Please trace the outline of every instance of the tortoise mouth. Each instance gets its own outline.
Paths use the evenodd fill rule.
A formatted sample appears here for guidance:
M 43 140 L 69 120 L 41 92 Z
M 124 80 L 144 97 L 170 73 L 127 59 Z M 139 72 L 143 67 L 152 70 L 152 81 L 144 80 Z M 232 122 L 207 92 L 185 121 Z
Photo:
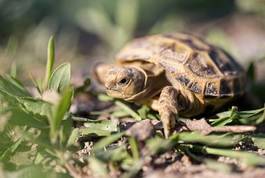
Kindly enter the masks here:
M 106 88 L 106 91 L 107 95 L 108 95 L 115 98 L 126 99 L 130 97 L 130 96 L 125 95 L 120 91 L 116 89 L 110 88 Z

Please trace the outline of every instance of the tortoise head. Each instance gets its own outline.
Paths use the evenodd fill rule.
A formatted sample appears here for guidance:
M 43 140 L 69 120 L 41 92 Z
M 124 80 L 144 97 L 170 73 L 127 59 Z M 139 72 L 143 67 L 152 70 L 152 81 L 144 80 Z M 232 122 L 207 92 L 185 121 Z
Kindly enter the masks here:
M 118 98 L 125 99 L 131 98 L 139 93 L 144 90 L 145 85 L 146 75 L 139 69 L 131 67 L 120 67 L 114 66 L 110 68 L 106 72 L 105 86 L 107 91 L 107 94 L 113 97 Z

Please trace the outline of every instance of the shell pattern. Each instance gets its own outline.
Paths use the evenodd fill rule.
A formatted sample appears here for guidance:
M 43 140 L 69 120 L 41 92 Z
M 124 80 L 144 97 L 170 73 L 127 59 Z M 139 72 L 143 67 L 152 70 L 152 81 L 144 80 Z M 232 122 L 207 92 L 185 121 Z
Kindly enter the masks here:
M 137 61 L 144 61 L 154 63 L 163 67 L 168 75 L 168 78 L 171 83 L 177 82 L 185 88 L 198 95 L 205 97 L 222 97 L 239 95 L 245 92 L 245 73 L 241 66 L 228 54 L 221 49 L 211 45 L 199 38 L 191 35 L 177 33 L 175 34 L 155 35 L 136 39 L 127 45 L 125 47 L 117 56 L 117 60 L 120 64 Z

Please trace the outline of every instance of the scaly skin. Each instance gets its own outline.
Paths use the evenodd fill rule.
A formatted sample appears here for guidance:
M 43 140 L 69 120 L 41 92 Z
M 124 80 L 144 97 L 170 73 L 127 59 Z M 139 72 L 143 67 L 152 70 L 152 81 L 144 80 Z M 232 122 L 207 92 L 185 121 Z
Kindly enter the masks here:
M 195 114 L 203 112 L 205 108 L 204 107 L 203 103 L 201 103 L 199 99 L 192 93 L 186 90 L 182 90 L 181 88 L 177 88 L 172 86 L 167 86 L 163 88 L 159 97 L 157 109 L 160 115 L 164 130 L 165 137 L 168 138 L 174 130 L 176 122 L 178 121 L 178 116 L 183 116 Z
M 158 109 L 161 121 L 162 121 L 164 130 L 164 134 L 167 139 L 172 132 L 175 127 L 176 121 L 178 117 L 178 109 L 177 98 L 178 92 L 174 87 L 168 86 L 162 89 L 158 102 L 159 104 L 159 105 Z

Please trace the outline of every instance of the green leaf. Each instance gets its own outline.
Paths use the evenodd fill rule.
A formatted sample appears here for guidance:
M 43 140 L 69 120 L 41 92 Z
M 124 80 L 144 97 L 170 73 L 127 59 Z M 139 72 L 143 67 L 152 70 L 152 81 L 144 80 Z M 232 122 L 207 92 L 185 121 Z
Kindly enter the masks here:
M 72 146 L 70 145 L 75 145 L 76 144 L 79 137 L 79 131 L 78 133 L 79 129 L 77 128 L 75 128 L 72 130 L 67 142 L 67 147 Z
M 81 128 L 78 130 L 79 136 L 83 137 L 81 136 L 88 136 L 95 135 L 100 137 L 104 136 L 108 136 L 112 134 L 109 132 L 109 131 L 97 129 L 98 130 L 94 130 L 90 128 Z
M 64 63 L 57 67 L 51 75 L 50 79 L 48 83 L 48 89 L 51 89 L 59 92 L 59 93 L 63 91 L 66 87 L 70 85 L 71 69 L 71 65 L 68 63 Z
M 73 91 L 72 87 L 67 87 L 69 88 L 66 88 L 58 104 L 54 106 L 53 110 L 53 114 L 51 118 L 49 118 L 50 126 L 51 127 L 50 134 L 52 141 L 54 142 L 57 136 L 60 126 L 61 123 L 65 115 L 68 111 L 70 107 L 71 103 L 71 100 L 73 95 Z
M 81 119 L 79 116 L 78 120 L 81 121 L 79 120 L 85 121 L 84 123 L 84 127 L 78 129 L 78 135 L 81 136 L 88 136 L 92 134 L 92 135 L 103 136 L 107 136 L 111 135 L 111 133 L 120 131 L 119 130 L 118 124 L 118 120 L 90 120 L 86 118 Z M 73 118 L 78 118 L 76 117 L 75 117 Z
M 11 106 L 17 107 L 19 106 L 18 104 L 17 97 L 11 94 L 9 94 L 5 92 L 0 90 L 0 101 L 2 105 L 1 104 L 1 109 L 3 109 L 7 107 L 6 103 L 7 105 L 8 103 L 9 108 Z
M 36 128 L 46 128 L 48 127 L 48 123 L 46 119 L 43 117 L 39 115 L 36 115 L 32 113 L 27 112 L 24 110 L 18 107 L 7 108 L 6 112 L 10 112 L 11 114 L 11 115 L 9 119 L 8 125 L 13 126 L 26 126 Z
M 265 120 L 265 107 L 262 107 L 264 108 L 253 110 L 247 111 L 243 111 L 239 112 L 240 117 L 239 120 L 240 123 L 248 125 L 257 125 L 263 123 Z
M 7 146 L 7 148 L 2 154 L 1 152 L 0 159 L 2 161 L 6 161 L 14 154 L 15 154 L 16 151 L 21 144 L 23 140 L 24 139 L 20 138 L 17 140 L 13 143 L 12 142 L 8 148 Z
M 12 77 L 8 75 L 1 76 L 0 74 L 0 91 L 1 93 L 5 93 L 12 96 L 19 96 L 26 97 L 31 95 L 29 93 L 25 88 L 19 81 Z
M 84 125 L 86 128 L 94 129 L 92 130 L 98 130 L 96 129 L 108 131 L 111 133 L 112 132 L 117 132 L 119 131 L 118 124 L 118 120 L 107 120 L 95 121 L 91 121 L 90 119 L 90 122 L 85 122 Z
M 47 55 L 47 59 L 46 70 L 45 77 L 43 83 L 43 90 L 46 90 L 47 89 L 48 81 L 49 81 L 51 76 L 54 63 L 55 59 L 55 45 L 54 38 L 55 37 L 51 36 L 48 43 Z
M 138 144 L 135 138 L 131 137 L 129 139 L 130 148 L 132 153 L 132 155 L 134 159 L 135 160 L 139 160 L 140 156 L 139 149 L 138 148 Z
M 225 156 L 238 159 L 244 164 L 248 166 L 252 166 L 265 165 L 265 157 L 263 157 L 254 153 L 249 152 L 245 151 L 237 151 L 229 149 L 217 148 L 213 148 L 205 146 L 193 145 L 184 145 L 184 147 L 185 147 L 191 151 L 196 152 L 202 154 L 208 154 L 221 156 Z
M 86 120 L 86 122 L 84 122 L 84 127 L 94 129 L 99 129 L 108 131 L 113 132 L 117 132 L 118 130 L 118 120 Z
M 211 125 L 216 126 L 223 126 L 229 124 L 239 124 L 237 123 L 248 125 L 257 125 L 263 123 L 265 120 L 265 107 L 258 109 L 246 111 L 237 111 L 237 109 L 236 107 L 232 107 L 232 109 L 228 111 L 219 113 L 217 114 L 218 118 L 216 119 L 210 119 Z
M 148 118 L 148 116 L 150 109 L 148 106 L 144 105 L 139 109 L 136 111 L 138 112 L 140 117 L 143 118 Z
M 130 155 L 128 153 L 126 149 L 126 146 L 124 145 L 113 149 L 109 149 L 105 151 L 106 150 L 99 150 L 95 151 L 95 156 L 99 159 L 105 162 L 118 162 L 122 161 L 126 159 L 130 159 Z
M 102 149 L 112 143 L 116 141 L 122 137 L 124 133 L 120 132 L 122 133 L 117 133 L 104 138 L 97 142 L 94 147 L 94 150 L 98 150 Z
M 110 114 L 115 117 L 120 118 L 128 116 L 130 116 L 127 112 L 122 109 L 118 109 L 120 110 L 116 110 L 112 113 Z
M 171 141 L 173 140 L 168 139 L 164 139 L 160 137 L 154 137 L 156 138 L 152 138 L 147 141 L 147 147 L 148 149 L 152 155 L 162 153 L 172 148 L 175 144 L 175 143 Z
M 230 157 L 239 159 L 240 160 L 245 164 L 249 166 L 265 165 L 265 158 L 261 156 L 254 153 L 247 152 L 243 151 L 237 151 L 224 149 L 220 149 L 214 148 L 204 147 L 203 149 L 206 153 L 211 154 L 217 155 Z
M 181 132 L 183 133 L 178 133 L 171 136 L 170 139 L 175 142 L 182 143 L 198 143 L 211 146 L 220 147 L 227 147 L 236 145 L 242 138 L 240 137 L 223 136 L 211 135 L 203 135 L 199 133 L 195 132 Z
M 133 110 L 125 104 L 123 102 L 119 101 L 115 101 L 115 104 L 121 108 L 136 120 L 140 121 L 141 120 L 143 119 Z
M 51 113 L 52 105 L 49 103 L 40 99 L 36 99 L 29 97 L 18 97 L 17 99 L 19 102 L 24 108 L 27 111 L 37 115 L 46 116 L 47 118 L 51 117 Z
M 30 75 L 29 75 L 34 87 L 36 88 L 39 94 L 41 94 L 43 90 L 43 81 L 42 80 L 38 80 L 33 77 L 31 73 Z
M 99 100 L 102 101 L 112 101 L 115 100 L 111 97 L 105 94 L 99 94 L 98 97 Z
M 258 135 L 256 136 L 251 136 L 251 138 L 254 143 L 254 145 L 258 147 L 258 148 L 265 149 L 265 135 Z
M 43 119 L 45 120 L 51 116 L 51 111 L 52 105 L 49 103 L 40 99 L 35 99 L 31 97 L 22 97 L 11 95 L 12 94 L 2 93 L 0 90 L 0 94 L 5 97 L 5 101 L 9 103 L 9 104 L 7 108 L 11 113 L 16 112 L 20 112 L 18 113 L 25 112 L 25 114 L 29 116 L 29 118 L 34 118 Z M 44 118 L 42 117 L 46 117 L 46 119 Z M 24 119 L 20 119 L 21 121 Z
M 61 123 L 61 126 L 59 132 L 59 137 L 60 145 L 64 147 L 66 147 L 68 143 L 69 138 L 72 133 L 71 130 L 72 132 L 73 127 L 73 123 L 71 119 L 71 115 L 68 113 L 67 113 Z M 70 146 L 69 144 L 68 146 Z
M 217 114 L 218 118 L 219 119 L 212 119 L 213 122 L 211 124 L 214 126 L 223 126 L 233 122 L 234 120 L 238 119 L 238 116 L 237 107 L 234 107 L 234 105 L 231 109 L 231 110 L 225 112 L 219 113 Z

